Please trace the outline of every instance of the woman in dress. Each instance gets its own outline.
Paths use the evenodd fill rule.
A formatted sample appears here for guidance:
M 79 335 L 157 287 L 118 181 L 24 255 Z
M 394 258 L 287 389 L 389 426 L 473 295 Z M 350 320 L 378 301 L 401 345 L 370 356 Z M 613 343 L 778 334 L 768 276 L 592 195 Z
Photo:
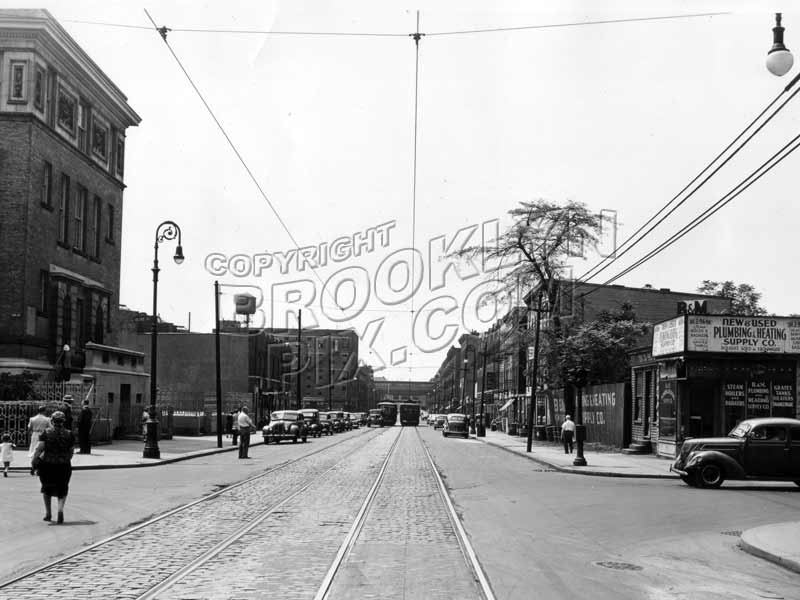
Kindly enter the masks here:
M 52 497 L 56 496 L 58 500 L 57 523 L 63 523 L 63 512 L 72 472 L 71 461 L 73 454 L 75 440 L 72 431 L 65 427 L 65 416 L 63 412 L 57 411 L 51 415 L 52 427 L 41 434 L 32 462 L 32 467 L 38 470 L 46 512 L 43 520 L 52 521 L 51 504 Z
M 29 455 L 28 453 L 29 458 L 32 458 L 38 445 L 40 434 L 46 430 L 51 424 L 50 419 L 46 415 L 47 408 L 44 406 L 40 406 L 36 415 L 35 415 L 29 419 L 28 428 L 30 438 Z M 34 469 L 31 469 L 31 475 L 35 474 Z

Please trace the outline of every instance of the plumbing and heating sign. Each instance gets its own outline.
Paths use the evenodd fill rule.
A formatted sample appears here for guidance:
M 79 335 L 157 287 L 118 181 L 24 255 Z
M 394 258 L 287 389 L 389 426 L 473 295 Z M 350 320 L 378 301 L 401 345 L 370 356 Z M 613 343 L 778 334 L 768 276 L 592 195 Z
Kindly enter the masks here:
M 778 353 L 800 354 L 800 319 L 783 317 L 756 317 L 715 315 L 709 316 L 687 315 L 656 325 L 653 342 L 653 356 L 660 356 L 684 351 L 691 352 L 739 353 L 750 354 Z
M 769 317 L 707 316 L 688 316 L 687 351 L 706 352 L 755 353 L 800 353 L 800 320 L 792 318 Z

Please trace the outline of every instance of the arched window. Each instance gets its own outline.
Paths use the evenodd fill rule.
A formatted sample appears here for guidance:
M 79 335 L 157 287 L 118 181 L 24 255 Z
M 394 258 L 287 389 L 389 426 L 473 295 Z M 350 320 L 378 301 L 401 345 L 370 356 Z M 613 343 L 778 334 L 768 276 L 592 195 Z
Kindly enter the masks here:
M 72 324 L 72 304 L 70 295 L 66 295 L 63 300 L 62 309 L 62 329 L 61 334 L 62 340 L 62 344 L 71 344 Z
M 104 328 L 104 312 L 102 306 L 98 306 L 97 308 L 94 327 L 94 342 L 98 344 L 103 344 Z

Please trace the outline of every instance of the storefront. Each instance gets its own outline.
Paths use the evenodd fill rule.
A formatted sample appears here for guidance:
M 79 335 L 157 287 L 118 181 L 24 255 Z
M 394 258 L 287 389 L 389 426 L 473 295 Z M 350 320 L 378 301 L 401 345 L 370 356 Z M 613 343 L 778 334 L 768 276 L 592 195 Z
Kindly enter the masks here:
M 681 442 L 688 437 L 724 436 L 743 419 L 773 416 L 793 417 L 797 416 L 797 362 L 800 357 L 800 319 L 781 317 L 751 317 L 712 315 L 684 315 L 655 325 L 651 356 L 658 361 L 658 454 L 672 457 Z

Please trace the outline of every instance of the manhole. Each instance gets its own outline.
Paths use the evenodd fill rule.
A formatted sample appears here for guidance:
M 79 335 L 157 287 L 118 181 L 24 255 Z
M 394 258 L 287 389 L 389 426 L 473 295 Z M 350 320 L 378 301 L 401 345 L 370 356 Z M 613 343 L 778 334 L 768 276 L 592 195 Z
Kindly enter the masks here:
M 727 531 L 722 531 L 721 534 L 730 536 L 739 537 L 741 536 L 742 532 L 741 530 L 731 530 Z
M 642 567 L 631 563 L 612 561 L 601 561 L 594 563 L 597 565 L 606 568 L 616 570 L 624 570 L 637 571 L 642 570 Z

